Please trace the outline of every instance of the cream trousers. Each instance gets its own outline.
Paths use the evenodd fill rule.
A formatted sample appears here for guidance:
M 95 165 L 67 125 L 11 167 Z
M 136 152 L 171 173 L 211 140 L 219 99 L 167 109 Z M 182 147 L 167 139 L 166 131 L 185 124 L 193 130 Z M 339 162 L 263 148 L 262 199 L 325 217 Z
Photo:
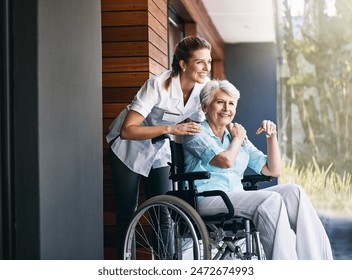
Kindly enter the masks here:
M 252 220 L 256 228 L 260 233 L 261 240 L 267 259 L 280 260 L 294 260 L 298 259 L 307 260 L 325 260 L 332 259 L 332 252 L 330 242 L 323 226 L 317 214 L 305 192 L 300 186 L 293 184 L 283 184 L 256 191 L 230 192 L 228 195 L 234 206 L 236 216 L 244 217 Z M 220 212 L 226 212 L 226 207 L 220 197 L 207 197 L 199 201 L 199 207 L 200 213 L 208 215 Z

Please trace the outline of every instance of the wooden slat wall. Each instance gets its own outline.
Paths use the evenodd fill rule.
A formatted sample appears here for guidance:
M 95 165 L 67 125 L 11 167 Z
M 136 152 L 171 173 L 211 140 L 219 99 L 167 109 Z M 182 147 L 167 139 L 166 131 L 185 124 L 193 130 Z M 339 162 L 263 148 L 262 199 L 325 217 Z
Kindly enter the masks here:
M 102 70 L 103 84 L 103 126 L 104 160 L 104 229 L 105 259 L 115 259 L 115 219 L 116 195 L 113 187 L 111 173 L 108 158 L 108 145 L 105 140 L 109 125 L 113 120 L 131 101 L 138 90 L 147 79 L 167 69 L 168 65 L 168 34 L 167 30 L 168 24 L 167 13 L 168 5 L 174 5 L 176 10 L 180 11 L 180 16 L 186 16 L 185 35 L 196 35 L 204 37 L 212 44 L 213 70 L 213 78 L 225 78 L 224 71 L 224 44 L 214 26 L 211 22 L 201 1 L 196 0 L 101 0 L 102 18 L 102 36 L 103 66 Z M 143 188 L 140 197 L 140 202 L 144 200 Z
M 167 0 L 101 0 L 102 18 L 102 38 L 103 66 L 102 70 L 103 84 L 103 109 L 104 165 L 104 229 L 105 259 L 115 259 L 115 218 L 116 194 L 112 182 L 112 178 L 108 158 L 108 144 L 105 139 L 109 126 L 113 120 L 131 101 L 144 82 L 152 76 L 166 70 L 168 66 L 167 21 Z M 143 190 L 141 194 L 143 201 Z

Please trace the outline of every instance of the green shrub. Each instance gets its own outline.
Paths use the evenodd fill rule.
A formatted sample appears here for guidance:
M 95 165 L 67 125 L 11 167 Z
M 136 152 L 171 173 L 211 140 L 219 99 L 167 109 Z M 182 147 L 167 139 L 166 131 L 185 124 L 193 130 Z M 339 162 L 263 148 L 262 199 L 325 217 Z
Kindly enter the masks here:
M 319 166 L 315 158 L 305 166 L 297 167 L 295 158 L 291 161 L 284 160 L 283 171 L 279 181 L 281 183 L 295 183 L 301 186 L 305 190 L 317 212 L 335 215 L 352 216 L 352 176 L 350 172 L 345 172 L 341 175 L 332 170 L 333 163 L 326 168 Z

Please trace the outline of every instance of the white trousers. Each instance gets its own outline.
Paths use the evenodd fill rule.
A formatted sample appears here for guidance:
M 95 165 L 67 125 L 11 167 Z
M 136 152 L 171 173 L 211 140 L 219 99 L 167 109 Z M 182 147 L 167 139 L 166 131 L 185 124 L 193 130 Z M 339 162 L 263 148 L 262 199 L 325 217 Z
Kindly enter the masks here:
M 261 240 L 267 259 L 280 260 L 312 259 L 319 260 L 333 259 L 330 242 L 323 226 L 317 214 L 305 192 L 300 186 L 293 184 L 282 184 L 257 191 L 230 192 L 228 195 L 235 209 L 235 215 L 247 218 L 252 220 L 256 228 L 260 233 Z M 220 197 L 207 197 L 199 201 L 199 209 L 201 214 L 208 215 L 227 211 L 224 203 Z

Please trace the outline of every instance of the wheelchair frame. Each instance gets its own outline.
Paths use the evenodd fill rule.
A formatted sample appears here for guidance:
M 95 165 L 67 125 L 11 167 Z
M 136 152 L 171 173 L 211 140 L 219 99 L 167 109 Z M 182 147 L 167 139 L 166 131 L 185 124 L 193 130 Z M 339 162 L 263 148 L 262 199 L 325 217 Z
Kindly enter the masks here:
M 183 165 L 183 151 L 182 144 L 176 143 L 168 134 L 152 139 L 152 143 L 169 139 L 171 152 L 170 174 L 169 178 L 173 184 L 173 190 L 164 195 L 154 197 L 142 203 L 135 213 L 127 230 L 124 246 L 124 260 L 147 259 L 167 260 L 196 259 L 210 259 L 217 260 L 232 259 L 247 260 L 256 259 L 261 260 L 266 258 L 260 242 L 260 234 L 249 219 L 234 216 L 234 207 L 225 192 L 217 190 L 198 193 L 194 185 L 195 180 L 210 178 L 211 174 L 207 172 L 197 172 L 185 173 Z M 198 196 L 220 196 L 228 209 L 228 213 L 220 213 L 209 216 L 200 215 L 197 210 L 198 206 L 197 200 Z M 245 190 L 258 190 L 258 182 L 271 181 L 271 177 L 260 175 L 246 175 L 242 181 Z M 188 182 L 188 189 L 184 189 L 184 182 Z

